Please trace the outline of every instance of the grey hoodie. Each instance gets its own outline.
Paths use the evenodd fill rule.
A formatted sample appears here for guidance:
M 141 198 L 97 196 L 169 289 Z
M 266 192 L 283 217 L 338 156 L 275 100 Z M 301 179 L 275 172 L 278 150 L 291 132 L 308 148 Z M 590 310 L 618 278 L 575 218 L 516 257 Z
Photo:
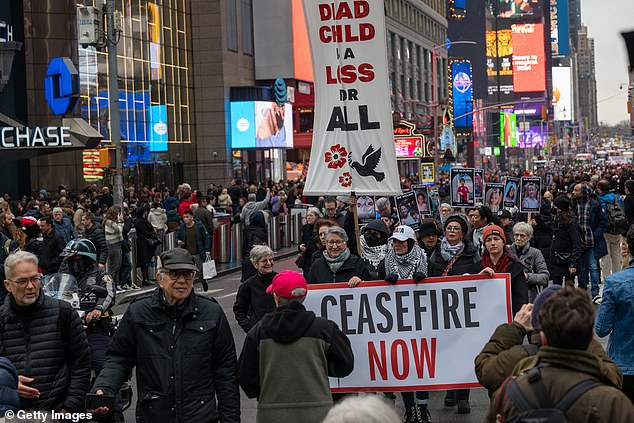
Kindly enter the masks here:
M 247 202 L 243 207 L 242 212 L 241 210 L 240 216 L 241 222 L 243 222 L 245 226 L 248 226 L 250 222 L 250 216 L 256 211 L 262 210 L 266 209 L 270 199 L 270 191 L 268 191 L 265 198 L 261 202 L 251 201 Z

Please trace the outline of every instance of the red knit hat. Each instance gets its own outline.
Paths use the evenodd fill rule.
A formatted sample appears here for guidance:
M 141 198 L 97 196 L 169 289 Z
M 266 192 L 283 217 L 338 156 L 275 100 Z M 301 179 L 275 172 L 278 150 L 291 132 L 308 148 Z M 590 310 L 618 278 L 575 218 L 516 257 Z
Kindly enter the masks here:
M 504 231 L 500 226 L 496 225 L 489 225 L 484 228 L 482 236 L 482 241 L 485 242 L 487 237 L 491 235 L 495 235 L 499 236 L 506 244 L 506 238 L 504 232 Z

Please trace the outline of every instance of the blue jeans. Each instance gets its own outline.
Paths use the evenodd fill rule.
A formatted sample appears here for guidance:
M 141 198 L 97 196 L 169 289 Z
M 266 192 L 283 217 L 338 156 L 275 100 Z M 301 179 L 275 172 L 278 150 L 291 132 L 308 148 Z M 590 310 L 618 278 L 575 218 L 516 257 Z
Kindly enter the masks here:
M 428 391 L 419 391 L 415 392 L 402 392 L 402 397 L 405 407 L 410 407 L 416 404 L 415 397 L 421 403 L 426 405 L 429 398 L 429 394 Z
M 588 272 L 590 277 L 592 297 L 599 295 L 599 289 L 600 277 L 598 265 L 598 261 L 594 254 L 594 247 L 590 247 L 583 252 L 579 260 L 577 272 L 579 287 L 587 290 L 588 282 Z

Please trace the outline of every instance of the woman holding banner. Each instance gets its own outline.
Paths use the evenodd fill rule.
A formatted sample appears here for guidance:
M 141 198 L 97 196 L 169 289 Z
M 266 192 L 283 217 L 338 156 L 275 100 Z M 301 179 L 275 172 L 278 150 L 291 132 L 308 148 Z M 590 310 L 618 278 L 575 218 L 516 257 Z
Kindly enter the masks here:
M 427 274 L 427 260 L 426 255 L 422 248 L 417 245 L 415 231 L 410 226 L 398 226 L 390 239 L 384 261 L 379 265 L 378 276 L 390 283 L 395 284 L 398 279 L 412 279 L 417 283 L 426 278 Z M 431 422 L 431 416 L 427 407 L 429 396 L 428 391 L 419 391 L 415 392 L 401 392 L 406 411 L 405 422 L 418 423 Z
M 439 246 L 429 259 L 428 268 L 428 276 L 449 276 L 469 274 L 478 274 L 482 269 L 480 256 L 477 247 L 466 238 L 469 227 L 467 220 L 463 215 L 455 214 L 446 218 L 444 225 L 444 237 Z M 444 400 L 445 406 L 458 406 L 457 413 L 462 414 L 470 413 L 469 396 L 469 389 L 448 391 Z
M 348 237 L 344 229 L 337 226 L 331 226 L 325 233 L 325 237 L 326 249 L 323 253 L 322 257 L 316 260 L 312 265 L 309 273 L 307 282 L 310 284 L 323 283 L 347 282 L 349 287 L 355 287 L 363 280 L 369 280 L 371 279 L 369 270 L 365 261 L 357 256 L 351 253 L 347 245 L 348 241 Z

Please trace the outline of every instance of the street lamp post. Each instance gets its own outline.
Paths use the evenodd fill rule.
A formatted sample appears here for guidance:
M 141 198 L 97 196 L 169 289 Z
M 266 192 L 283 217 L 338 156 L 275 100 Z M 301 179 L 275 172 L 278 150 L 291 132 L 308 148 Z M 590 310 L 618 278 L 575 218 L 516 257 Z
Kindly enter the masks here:
M 438 170 L 438 151 L 437 128 L 437 123 L 438 93 L 436 70 L 436 62 L 437 60 L 436 53 L 438 49 L 446 48 L 452 45 L 463 44 L 477 45 L 476 41 L 463 40 L 465 41 L 457 41 L 449 42 L 439 45 L 434 46 L 432 49 L 432 102 L 432 106 L 434 111 L 433 116 L 434 116 L 433 127 L 434 146 L 435 154 L 434 165 Z

